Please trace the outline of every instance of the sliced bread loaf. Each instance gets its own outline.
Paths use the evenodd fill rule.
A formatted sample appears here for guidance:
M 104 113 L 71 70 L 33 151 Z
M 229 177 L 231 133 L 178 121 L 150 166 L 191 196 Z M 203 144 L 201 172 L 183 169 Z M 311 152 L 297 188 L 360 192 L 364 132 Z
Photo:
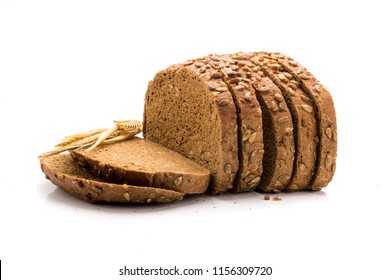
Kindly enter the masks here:
M 312 99 L 317 123 L 317 134 L 319 139 L 319 143 L 317 151 L 317 161 L 314 175 L 309 184 L 308 189 L 315 190 L 319 190 L 327 185 L 332 179 L 336 168 L 337 146 L 337 130 L 336 115 L 333 100 L 330 94 L 324 86 L 305 68 L 297 62 L 290 58 L 282 54 L 275 54 L 278 61 L 290 74 L 292 74 L 295 80 L 299 81 L 302 88 L 308 96 Z
M 263 142 L 262 117 L 262 111 L 256 97 L 255 91 L 252 85 L 250 78 L 251 73 L 247 71 L 244 61 L 237 60 L 228 55 L 211 55 L 211 66 L 223 74 L 223 79 L 232 94 L 236 107 L 238 128 L 237 132 L 238 138 L 238 148 L 239 168 L 235 180 L 233 192 L 243 192 L 253 190 L 258 186 L 263 171 L 262 164 L 264 151 Z
M 277 58 L 268 53 L 253 53 L 252 62 L 260 66 L 268 77 L 280 88 L 287 105 L 288 109 L 291 113 L 293 122 L 293 130 L 295 149 L 294 165 L 293 174 L 285 190 L 292 191 L 306 189 L 310 183 L 314 173 L 316 162 L 318 140 L 317 133 L 317 125 L 315 116 L 313 103 L 309 96 L 301 89 L 299 84 L 290 73 L 286 71 L 282 65 L 277 60 Z
M 105 182 L 89 173 L 85 169 L 74 162 L 69 154 L 61 154 L 53 156 L 42 158 L 40 162 L 42 170 L 48 179 L 54 184 L 69 193 L 89 202 L 107 202 L 130 203 L 152 203 L 150 202 L 166 203 L 180 200 L 184 197 L 184 193 L 177 192 L 169 190 L 147 187 L 134 186 L 123 184 L 114 184 Z
M 263 172 L 258 189 L 267 192 L 278 192 L 284 190 L 291 178 L 293 169 L 293 162 L 295 155 L 291 113 L 287 110 L 287 106 L 283 96 L 280 90 L 269 78 L 265 76 L 260 66 L 255 64 L 250 61 L 251 56 L 246 53 L 236 53 L 232 57 L 239 61 L 246 73 L 246 75 L 255 90 L 257 99 L 261 107 L 263 117 L 262 119 L 264 146 L 264 155 L 262 163 L 263 167 Z
M 134 185 L 168 189 L 184 193 L 192 194 L 205 192 L 209 184 L 210 172 L 204 168 L 192 161 L 171 150 L 150 141 L 138 138 L 100 146 L 91 151 L 80 149 L 71 151 L 72 158 L 82 165 L 91 173 L 104 179 L 105 181 L 120 184 L 124 183 Z
M 158 73 L 149 84 L 145 97 L 144 120 L 144 129 L 143 134 L 145 138 L 175 151 L 196 162 L 211 171 L 211 180 L 208 192 L 212 194 L 219 194 L 233 188 L 233 184 L 238 168 L 237 119 L 236 110 L 231 93 L 222 79 L 223 75 L 210 66 L 210 59 L 206 57 L 195 61 L 191 60 L 185 63 L 172 66 Z

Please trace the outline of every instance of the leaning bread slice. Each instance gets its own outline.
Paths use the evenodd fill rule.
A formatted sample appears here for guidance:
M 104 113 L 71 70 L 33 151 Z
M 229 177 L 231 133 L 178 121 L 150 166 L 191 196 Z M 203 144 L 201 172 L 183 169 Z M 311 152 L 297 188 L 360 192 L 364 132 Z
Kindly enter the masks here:
M 175 151 L 194 161 L 211 171 L 211 180 L 208 192 L 213 195 L 223 193 L 233 188 L 233 184 L 239 165 L 237 135 L 237 119 L 236 108 L 231 93 L 222 79 L 223 75 L 210 66 L 211 59 L 206 57 L 200 59 L 188 61 L 182 64 L 172 66 L 158 73 L 149 84 L 145 97 L 143 132 L 145 138 Z
M 52 183 L 69 193 L 89 202 L 104 202 L 127 203 L 152 203 L 150 202 L 166 203 L 181 200 L 185 194 L 183 193 L 163 189 L 147 187 L 134 186 L 123 184 L 114 184 L 105 182 L 93 175 L 73 161 L 69 154 L 62 154 L 53 156 L 42 158 L 40 162 L 42 171 Z
M 100 146 L 91 151 L 81 149 L 70 151 L 74 160 L 82 165 L 91 173 L 104 179 L 105 181 L 115 183 L 123 183 L 142 186 L 149 186 L 159 188 L 168 189 L 184 193 L 192 194 L 205 192 L 209 184 L 210 172 L 197 164 L 175 152 L 162 146 L 147 140 L 139 138 L 135 138 L 130 140 Z

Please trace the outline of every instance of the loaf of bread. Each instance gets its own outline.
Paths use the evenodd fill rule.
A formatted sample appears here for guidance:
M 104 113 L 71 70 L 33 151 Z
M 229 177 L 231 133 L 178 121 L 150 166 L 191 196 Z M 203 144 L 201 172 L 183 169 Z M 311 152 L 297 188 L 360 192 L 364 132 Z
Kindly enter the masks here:
M 199 194 L 207 192 L 213 195 L 228 192 L 245 192 L 255 190 L 263 192 L 299 191 L 304 190 L 317 191 L 327 186 L 335 173 L 337 153 L 337 129 L 335 109 L 331 95 L 309 71 L 291 58 L 279 53 L 260 52 L 240 53 L 225 55 L 211 55 L 173 65 L 161 71 L 150 81 L 145 95 L 143 129 L 144 140 L 139 138 L 99 146 L 91 151 L 81 148 L 70 151 L 70 155 L 58 155 L 41 159 L 41 166 L 48 179 L 64 190 L 90 202 L 170 202 L 182 199 L 185 194 Z
M 237 53 L 229 55 L 212 55 L 172 66 L 162 71 L 150 82 L 145 96 L 144 119 L 144 137 L 176 151 L 200 164 L 211 171 L 211 184 L 208 191 L 212 194 L 222 193 L 230 190 L 238 192 L 256 189 L 267 192 L 310 190 L 319 190 L 329 183 L 335 171 L 337 151 L 337 136 L 335 111 L 331 95 L 307 70 L 291 59 L 280 53 L 256 52 L 252 53 Z M 231 180 L 220 180 L 228 174 Z M 217 77 L 218 85 L 212 84 Z M 233 117 L 225 116 L 235 113 Z M 236 138 L 234 142 L 232 132 Z M 225 153 L 219 151 L 230 151 Z
M 157 188 L 135 186 L 124 184 L 118 184 L 108 183 L 97 177 L 91 174 L 85 169 L 81 167 L 74 162 L 69 154 L 62 154 L 49 157 L 41 158 L 41 168 L 47 179 L 57 186 L 69 193 L 89 202 L 104 202 L 127 203 L 152 203 L 150 202 L 166 203 L 181 200 L 185 194 L 175 191 Z

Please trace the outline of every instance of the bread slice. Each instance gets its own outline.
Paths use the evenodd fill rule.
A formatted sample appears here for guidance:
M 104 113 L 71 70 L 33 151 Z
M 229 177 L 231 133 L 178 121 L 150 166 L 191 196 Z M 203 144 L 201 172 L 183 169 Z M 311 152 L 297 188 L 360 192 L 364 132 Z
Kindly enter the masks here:
M 211 171 L 211 180 L 208 192 L 212 194 L 223 193 L 233 188 L 233 184 L 238 168 L 237 118 L 235 105 L 233 101 L 231 93 L 222 79 L 222 74 L 211 67 L 209 58 L 203 58 L 196 61 L 191 60 L 179 65 L 174 65 L 158 73 L 149 84 L 145 97 L 144 118 L 144 129 L 143 134 L 145 138 L 175 151 L 196 162 Z
M 211 66 L 223 74 L 223 79 L 232 94 L 236 107 L 238 128 L 237 132 L 238 136 L 238 148 L 239 168 L 235 180 L 233 192 L 242 192 L 254 190 L 259 184 L 263 170 L 262 163 L 264 151 L 263 142 L 262 117 L 262 112 L 256 97 L 255 91 L 250 80 L 251 74 L 243 61 L 237 60 L 228 55 L 210 55 L 211 62 Z
M 186 194 L 169 190 L 147 187 L 134 186 L 123 184 L 122 185 L 103 182 L 102 180 L 86 171 L 83 167 L 81 167 L 74 162 L 69 154 L 60 154 L 50 157 L 42 158 L 40 162 L 41 168 L 47 179 L 57 186 L 69 193 L 89 202 L 107 202 L 130 203 L 152 203 L 150 202 L 166 203 L 181 200 Z
M 324 86 L 305 68 L 297 62 L 290 58 L 282 54 L 275 54 L 279 63 L 291 74 L 292 74 L 295 80 L 299 81 L 302 88 L 312 101 L 317 123 L 317 133 L 319 141 L 317 153 L 315 173 L 310 182 L 308 189 L 313 190 L 319 190 L 327 185 L 332 179 L 336 168 L 337 146 L 337 130 L 336 115 L 333 100 L 330 94 Z
M 70 151 L 74 160 L 82 165 L 91 173 L 102 178 L 107 182 L 145 186 L 167 189 L 189 194 L 204 193 L 208 187 L 210 175 L 209 171 L 188 159 L 175 152 L 153 142 L 139 138 L 135 138 L 129 140 L 100 146 L 91 151 L 81 149 Z
M 262 120 L 264 145 L 263 172 L 260 183 L 258 186 L 258 190 L 266 192 L 280 192 L 286 187 L 290 180 L 293 170 L 293 161 L 295 156 L 293 132 L 292 131 L 293 126 L 291 114 L 287 107 L 286 102 L 280 90 L 263 72 L 259 66 L 250 61 L 251 56 L 246 53 L 235 53 L 232 58 L 239 60 L 247 72 L 247 76 L 255 90 L 257 99 L 261 107 L 262 113 Z
M 314 104 L 310 98 L 300 87 L 300 83 L 288 72 L 284 68 L 271 54 L 265 53 L 253 53 L 252 62 L 260 66 L 268 77 L 280 88 L 288 108 L 292 114 L 294 140 L 295 148 L 294 167 L 292 176 L 285 190 L 292 191 L 306 189 L 310 183 L 314 173 L 316 162 L 318 140 L 317 133 L 317 125 L 314 110 Z

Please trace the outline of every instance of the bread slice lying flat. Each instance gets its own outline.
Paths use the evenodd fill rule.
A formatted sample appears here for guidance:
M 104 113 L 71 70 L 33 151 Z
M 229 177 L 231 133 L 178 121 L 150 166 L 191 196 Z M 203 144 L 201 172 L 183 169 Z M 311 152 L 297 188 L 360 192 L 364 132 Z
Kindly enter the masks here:
M 162 203 L 166 203 L 181 200 L 186 194 L 169 190 L 149 187 L 131 186 L 132 185 L 107 183 L 86 171 L 85 169 L 74 162 L 69 154 L 61 154 L 44 158 L 40 160 L 41 168 L 47 179 L 57 186 L 69 193 L 89 202 L 107 202 L 130 203 L 149 203 L 153 202 Z
M 71 154 L 74 160 L 83 166 L 91 173 L 102 178 L 107 182 L 117 183 L 122 184 L 123 183 L 140 186 L 148 186 L 158 188 L 167 189 L 189 194 L 204 193 L 209 185 L 210 176 L 210 172 L 206 169 L 175 152 L 153 142 L 139 138 L 132 139 L 107 145 L 100 146 L 91 151 L 86 151 L 81 149 L 72 151 Z

